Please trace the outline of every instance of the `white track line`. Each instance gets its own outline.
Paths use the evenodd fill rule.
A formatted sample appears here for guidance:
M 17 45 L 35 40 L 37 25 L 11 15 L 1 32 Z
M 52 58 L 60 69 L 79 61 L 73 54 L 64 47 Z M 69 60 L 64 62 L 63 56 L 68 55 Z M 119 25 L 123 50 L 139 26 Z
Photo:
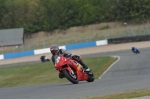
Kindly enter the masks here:
M 116 61 L 112 64 L 111 65 L 99 78 L 100 80 L 101 78 L 112 66 L 120 60 L 120 57 L 118 56 L 111 56 L 113 57 L 117 58 L 116 57 L 118 58 L 117 61 Z

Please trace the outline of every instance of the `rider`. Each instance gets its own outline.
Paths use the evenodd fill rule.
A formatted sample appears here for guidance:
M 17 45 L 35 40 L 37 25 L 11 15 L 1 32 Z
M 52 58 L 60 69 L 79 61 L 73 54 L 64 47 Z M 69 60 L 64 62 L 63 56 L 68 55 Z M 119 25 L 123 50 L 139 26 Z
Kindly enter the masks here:
M 138 51 L 138 48 L 136 47 L 132 47 L 132 51 Z
M 68 52 L 64 49 L 59 49 L 58 45 L 57 44 L 53 44 L 50 48 L 50 50 L 52 54 L 52 58 L 51 58 L 53 63 L 55 64 L 55 57 L 56 59 L 59 55 L 63 54 L 65 57 L 69 57 L 75 60 L 83 66 L 85 72 L 89 72 L 90 70 L 87 65 L 84 64 L 80 57 L 81 56 L 75 55 L 70 55 L 72 54 Z M 64 77 L 60 74 L 59 73 L 59 78 L 63 78 Z

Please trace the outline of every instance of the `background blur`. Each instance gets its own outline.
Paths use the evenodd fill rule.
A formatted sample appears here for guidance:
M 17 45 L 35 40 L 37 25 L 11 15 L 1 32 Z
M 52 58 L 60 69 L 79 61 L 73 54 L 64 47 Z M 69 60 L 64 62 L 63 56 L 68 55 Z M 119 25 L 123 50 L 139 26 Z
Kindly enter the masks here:
M 8 46 L 6 47 L 1 44 L 0 51 L 1 54 L 8 53 L 38 49 L 50 47 L 51 44 L 56 43 L 59 45 L 64 45 L 85 42 L 100 40 L 111 38 L 130 36 L 144 35 L 148 35 L 150 26 L 149 27 L 150 5 L 150 0 L 0 0 L 0 29 L 7 29 L 24 28 L 24 44 L 20 46 Z M 0 43 L 4 43 L 0 39 Z M 10 37 L 11 39 L 11 34 Z
M 3 47 L 3 45 L 0 49 L 0 54 L 11 53 L 21 51 L 33 50 L 38 49 L 48 48 L 53 44 L 58 44 L 59 46 L 64 45 L 74 44 L 77 43 L 95 41 L 102 40 L 112 38 L 125 37 L 143 35 L 149 35 L 150 33 L 150 24 L 148 23 L 141 22 L 141 24 L 135 25 L 131 25 L 127 23 L 111 22 L 110 23 L 96 24 L 83 26 L 77 27 L 73 27 L 66 30 L 60 30 L 52 31 L 55 33 L 39 32 L 36 34 L 30 36 L 30 39 L 29 37 L 25 37 L 24 40 L 24 44 L 19 46 L 11 46 Z

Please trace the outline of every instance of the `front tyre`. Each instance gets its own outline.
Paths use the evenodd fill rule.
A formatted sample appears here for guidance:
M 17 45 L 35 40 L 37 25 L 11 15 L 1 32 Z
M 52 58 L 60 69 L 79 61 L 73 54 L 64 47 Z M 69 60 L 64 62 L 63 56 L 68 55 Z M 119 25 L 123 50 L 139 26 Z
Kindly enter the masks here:
M 71 82 L 74 84 L 78 84 L 77 76 L 74 74 L 68 72 L 70 71 L 66 70 L 63 70 L 63 73 L 66 78 Z

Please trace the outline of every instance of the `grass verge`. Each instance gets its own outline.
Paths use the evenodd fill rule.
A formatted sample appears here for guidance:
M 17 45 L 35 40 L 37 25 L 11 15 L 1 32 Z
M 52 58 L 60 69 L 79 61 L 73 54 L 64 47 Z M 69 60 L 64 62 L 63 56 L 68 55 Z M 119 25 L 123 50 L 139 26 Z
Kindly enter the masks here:
M 52 62 L 44 62 L 46 63 L 34 64 L 30 64 L 22 66 L 9 67 L 5 68 L 0 68 L 0 88 L 7 87 L 22 86 L 44 84 L 56 83 L 63 82 L 68 82 L 68 80 L 66 79 L 59 79 L 58 76 L 58 71 L 55 70 L 53 65 Z M 95 75 L 95 78 L 98 79 L 98 78 L 113 62 L 117 60 L 117 58 L 107 57 L 98 57 L 96 58 L 86 58 L 82 60 L 92 69 L 92 70 Z
M 98 96 L 91 97 L 81 98 L 77 98 L 80 99 L 135 99 L 137 96 L 137 99 L 150 99 L 150 97 L 146 98 L 142 97 L 145 96 L 150 96 L 150 88 L 148 88 L 146 89 L 135 90 L 131 91 L 122 93 L 110 94 L 111 95 Z M 139 97 L 141 98 L 138 98 Z
M 66 79 L 59 79 L 58 76 L 58 72 L 53 68 L 53 64 L 50 62 L 45 62 L 47 63 L 34 64 L 30 64 L 22 66 L 9 67 L 5 68 L 0 68 L 0 88 L 8 87 L 33 85 L 44 84 L 56 83 L 63 82 L 68 82 L 68 80 Z M 83 60 L 92 70 L 95 75 L 95 78 L 98 79 L 98 78 L 111 64 L 117 60 L 117 58 L 109 57 L 98 57 L 96 58 L 87 58 L 83 59 Z M 128 99 L 136 97 L 149 96 L 150 96 L 150 87 L 149 89 L 145 89 L 137 90 L 121 93 L 112 94 L 103 96 L 98 96 L 82 98 L 77 98 L 80 99 Z M 142 99 L 144 98 L 139 98 Z M 147 97 L 146 99 L 148 99 Z

